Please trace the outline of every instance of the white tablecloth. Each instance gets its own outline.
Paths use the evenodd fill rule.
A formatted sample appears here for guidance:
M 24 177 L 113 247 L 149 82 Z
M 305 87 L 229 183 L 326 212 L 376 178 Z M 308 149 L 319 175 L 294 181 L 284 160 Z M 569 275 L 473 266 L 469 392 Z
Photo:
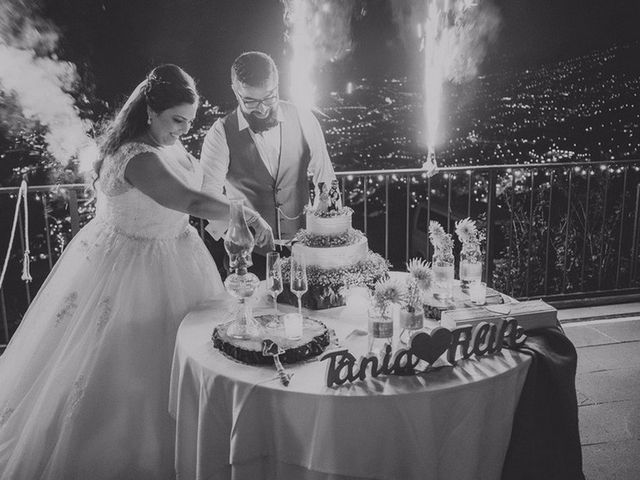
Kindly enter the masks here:
M 526 355 L 505 350 L 494 356 L 459 361 L 456 367 L 446 367 L 424 375 L 405 377 L 385 376 L 327 389 L 325 382 L 326 361 L 314 361 L 287 367 L 294 375 L 289 386 L 284 388 L 276 378 L 274 367 L 244 365 L 228 358 L 212 346 L 211 337 L 214 326 L 226 319 L 230 303 L 219 300 L 187 314 L 178 332 L 171 380 L 170 411 L 177 421 L 176 467 L 179 479 L 331 479 L 364 478 L 397 480 L 420 479 L 466 480 L 499 479 L 510 436 L 513 416 L 530 360 Z M 341 317 L 343 308 L 306 313 L 334 329 L 341 340 L 355 329 L 366 330 L 366 326 Z M 367 337 L 351 336 L 353 345 L 343 340 L 344 346 L 357 348 Z M 281 311 L 294 311 L 288 307 L 281 307 Z

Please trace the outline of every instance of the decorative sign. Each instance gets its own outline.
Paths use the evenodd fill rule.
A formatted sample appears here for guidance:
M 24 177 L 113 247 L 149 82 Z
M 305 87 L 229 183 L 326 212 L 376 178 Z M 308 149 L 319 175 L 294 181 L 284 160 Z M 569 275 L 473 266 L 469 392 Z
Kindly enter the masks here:
M 361 357 L 358 361 L 347 349 L 326 353 L 320 360 L 328 360 L 326 375 L 326 383 L 328 387 L 364 379 L 369 375 L 376 377 L 380 375 L 413 375 L 426 372 L 428 368 L 420 370 L 416 368 L 421 360 L 431 365 L 446 352 L 448 363 L 455 365 L 457 352 L 464 360 L 473 354 L 479 357 L 500 352 L 504 348 L 515 349 L 525 341 L 524 331 L 514 318 L 508 318 L 499 323 L 480 322 L 475 327 L 465 326 L 451 330 L 441 327 L 437 327 L 429 333 L 420 331 L 412 335 L 409 348 L 397 350 L 393 355 L 391 346 L 387 344 L 381 358 L 374 355 Z

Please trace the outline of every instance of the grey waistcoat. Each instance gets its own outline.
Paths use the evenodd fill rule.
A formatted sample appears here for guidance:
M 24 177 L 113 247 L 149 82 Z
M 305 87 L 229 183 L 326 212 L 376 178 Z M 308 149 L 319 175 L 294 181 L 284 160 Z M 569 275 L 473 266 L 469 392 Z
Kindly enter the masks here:
M 272 228 L 275 238 L 291 239 L 299 229 L 304 227 L 303 209 L 309 199 L 309 187 L 307 175 L 310 156 L 308 145 L 303 135 L 296 109 L 291 103 L 280 101 L 280 107 L 284 117 L 280 125 L 281 145 L 276 178 L 272 177 L 261 159 L 248 129 L 239 132 L 237 113 L 235 109 L 222 120 L 229 151 L 229 167 L 226 180 L 228 184 L 227 195 L 230 199 L 239 194 L 246 198 L 250 206 L 259 212 Z M 284 215 L 276 213 L 278 206 Z M 295 218 L 289 221 L 285 216 Z

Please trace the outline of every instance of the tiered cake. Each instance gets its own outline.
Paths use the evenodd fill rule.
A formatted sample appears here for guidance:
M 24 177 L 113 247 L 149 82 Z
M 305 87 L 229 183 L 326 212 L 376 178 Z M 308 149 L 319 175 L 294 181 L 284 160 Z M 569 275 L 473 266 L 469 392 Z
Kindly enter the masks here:
M 337 189 L 334 183 L 328 193 L 320 193 L 315 203 L 306 209 L 306 229 L 300 230 L 295 237 L 292 248 L 292 255 L 306 261 L 309 290 L 302 298 L 304 307 L 314 309 L 321 309 L 344 305 L 344 288 L 357 285 L 372 288 L 377 280 L 384 278 L 388 275 L 388 263 L 381 256 L 369 251 L 367 237 L 361 232 L 352 228 L 352 209 L 342 206 Z M 282 297 L 288 303 L 296 304 L 297 298 L 286 289 Z M 288 287 L 288 264 L 285 264 L 283 273 L 285 278 L 285 283 Z

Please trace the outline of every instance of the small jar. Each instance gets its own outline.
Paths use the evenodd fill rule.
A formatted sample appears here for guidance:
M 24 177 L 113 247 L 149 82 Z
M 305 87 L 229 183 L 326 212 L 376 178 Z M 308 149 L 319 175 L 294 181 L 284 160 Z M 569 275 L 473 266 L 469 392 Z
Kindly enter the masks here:
M 408 344 L 409 338 L 413 332 L 423 328 L 424 324 L 424 311 L 422 308 L 414 309 L 410 311 L 402 307 L 399 312 L 399 326 L 400 332 L 399 339 L 401 343 Z
M 461 284 L 461 288 L 463 292 L 468 293 L 469 283 L 476 281 L 481 281 L 483 268 L 482 256 L 479 249 L 465 249 L 464 247 L 460 254 L 459 277 Z
M 453 282 L 455 274 L 454 263 L 454 258 L 452 252 L 448 251 L 442 251 L 436 250 L 432 259 L 432 269 L 434 276 L 434 290 L 433 288 L 434 297 L 439 300 L 447 300 L 453 298 Z
M 369 341 L 369 352 L 376 353 L 382 351 L 386 343 L 392 345 L 394 330 L 392 311 L 392 307 L 390 306 L 382 309 L 372 305 L 369 309 L 368 329 Z

